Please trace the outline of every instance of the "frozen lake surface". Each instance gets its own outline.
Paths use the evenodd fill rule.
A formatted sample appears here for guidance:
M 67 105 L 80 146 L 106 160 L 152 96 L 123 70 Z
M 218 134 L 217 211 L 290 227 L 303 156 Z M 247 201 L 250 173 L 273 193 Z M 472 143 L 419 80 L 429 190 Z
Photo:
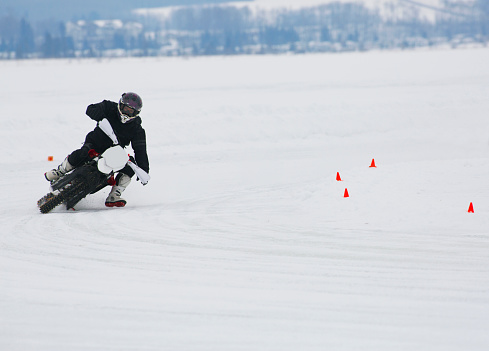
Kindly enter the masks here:
M 372 350 L 483 351 L 489 347 L 489 49 L 352 53 L 319 55 L 92 60 L 0 61 L 0 84 L 2 158 L 0 224 L 0 349 L 9 351 L 124 350 Z M 136 91 L 145 101 L 141 115 L 147 134 L 152 179 L 146 187 L 134 181 L 124 194 L 129 204 L 123 209 L 105 209 L 104 202 L 108 188 L 83 200 L 73 212 L 58 208 L 48 215 L 40 215 L 35 202 L 49 190 L 42 173 L 58 165 L 68 153 L 79 147 L 95 123 L 84 114 L 87 105 L 105 99 L 117 101 L 123 91 Z M 472 201 L 475 213 L 466 212 Z M 374 158 L 377 168 L 368 167 Z M 343 198 L 345 187 L 351 197 Z

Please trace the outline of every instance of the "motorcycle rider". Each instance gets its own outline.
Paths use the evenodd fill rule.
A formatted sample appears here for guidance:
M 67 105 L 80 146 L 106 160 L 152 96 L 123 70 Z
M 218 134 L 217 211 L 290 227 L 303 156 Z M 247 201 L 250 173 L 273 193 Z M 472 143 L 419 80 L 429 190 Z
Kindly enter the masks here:
M 139 115 L 143 105 L 141 97 L 137 94 L 133 92 L 125 92 L 121 97 L 118 103 L 112 101 L 104 100 L 99 103 L 92 104 L 87 107 L 86 114 L 92 119 L 100 123 L 104 118 L 108 120 L 121 146 L 124 147 L 130 143 L 134 151 L 136 164 L 149 174 L 149 161 L 146 148 L 146 135 L 145 131 L 141 125 L 142 121 Z M 92 149 L 101 154 L 110 147 L 114 145 L 112 139 L 104 133 L 97 123 L 97 127 L 86 135 L 85 141 L 82 147 L 70 153 L 58 167 L 45 173 L 45 178 L 51 182 L 56 180 L 66 173 L 83 164 L 90 159 L 89 152 Z M 135 173 L 129 165 L 127 165 L 119 171 L 115 179 L 116 183 L 112 188 L 105 202 L 106 207 L 124 207 L 127 201 L 120 197 L 122 192 L 126 189 Z

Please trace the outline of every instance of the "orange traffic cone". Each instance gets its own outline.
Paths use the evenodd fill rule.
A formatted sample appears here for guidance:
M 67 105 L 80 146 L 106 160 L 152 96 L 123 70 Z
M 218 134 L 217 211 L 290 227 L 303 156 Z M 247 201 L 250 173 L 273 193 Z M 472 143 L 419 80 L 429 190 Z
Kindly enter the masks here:
M 471 201 L 469 207 L 468 212 L 470 213 L 474 213 L 473 203 Z
M 347 188 L 345 188 L 344 196 L 345 198 L 349 197 L 349 194 Z
M 373 160 L 372 158 L 371 165 L 368 167 L 373 168 L 375 168 L 376 167 L 375 162 L 374 158 Z
M 337 172 L 336 179 L 338 181 L 342 181 L 341 177 L 340 176 L 339 172 Z

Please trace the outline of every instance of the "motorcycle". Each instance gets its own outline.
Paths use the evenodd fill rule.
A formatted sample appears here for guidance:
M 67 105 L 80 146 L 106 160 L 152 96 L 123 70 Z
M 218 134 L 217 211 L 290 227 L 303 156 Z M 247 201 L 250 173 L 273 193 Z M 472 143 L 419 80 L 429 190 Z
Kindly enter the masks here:
M 62 176 L 57 180 L 51 183 L 51 191 L 37 202 L 39 208 L 41 213 L 48 213 L 60 204 L 65 203 L 67 209 L 73 208 L 77 203 L 90 194 L 94 194 L 109 185 L 115 185 L 114 173 L 124 168 L 129 159 L 127 154 L 122 147 L 117 145 L 108 149 L 101 155 L 92 150 L 89 151 L 90 160 L 81 166 L 76 168 Z
M 123 148 L 119 145 L 117 140 L 108 121 L 104 119 L 97 125 L 113 140 L 115 145 L 109 148 L 101 154 L 97 153 L 94 149 L 89 151 L 89 161 L 65 174 L 55 181 L 51 183 L 51 191 L 46 195 L 37 201 L 37 205 L 41 213 L 47 213 L 63 203 L 65 203 L 67 209 L 71 209 L 84 198 L 89 195 L 97 192 L 109 185 L 115 185 L 115 181 L 114 174 L 123 168 L 128 165 L 132 168 L 140 181 L 144 185 L 148 183 L 150 176 L 135 164 Z

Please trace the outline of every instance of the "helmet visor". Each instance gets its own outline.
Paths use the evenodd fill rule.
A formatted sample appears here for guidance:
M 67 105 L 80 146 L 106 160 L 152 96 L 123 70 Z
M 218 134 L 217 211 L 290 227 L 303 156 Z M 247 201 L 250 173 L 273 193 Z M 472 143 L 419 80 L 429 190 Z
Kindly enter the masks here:
M 125 104 L 121 103 L 121 108 L 120 110 L 122 114 L 127 116 L 131 118 L 133 118 L 137 116 L 139 112 L 135 109 Z

